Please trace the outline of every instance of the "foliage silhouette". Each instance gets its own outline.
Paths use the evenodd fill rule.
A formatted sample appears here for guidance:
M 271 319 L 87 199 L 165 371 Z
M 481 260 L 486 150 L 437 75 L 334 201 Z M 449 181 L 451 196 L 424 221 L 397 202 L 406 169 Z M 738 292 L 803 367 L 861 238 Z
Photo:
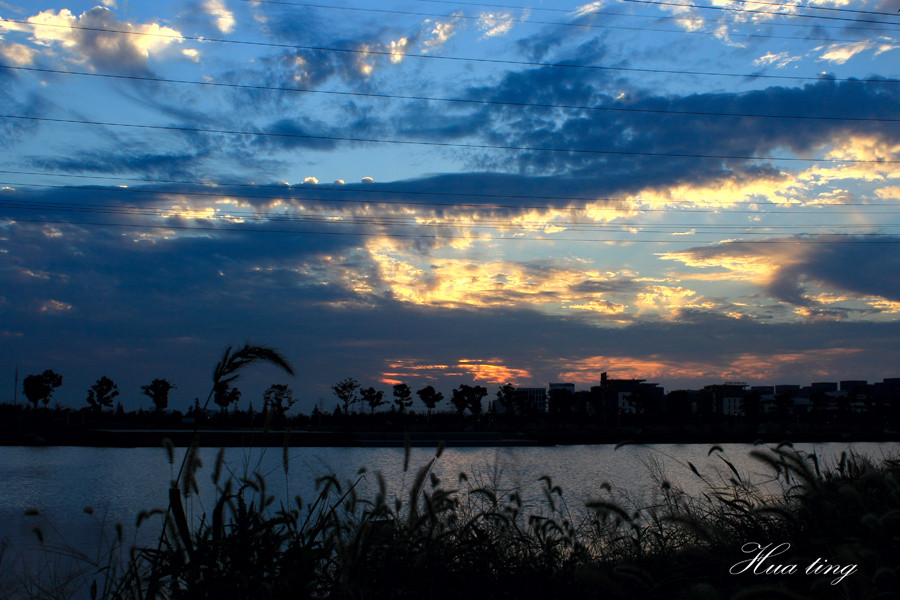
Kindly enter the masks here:
M 412 405 L 411 393 L 412 393 L 408 385 L 403 383 L 393 385 L 394 404 L 397 408 L 398 412 L 403 413 Z
M 296 401 L 293 396 L 293 391 L 286 384 L 272 384 L 264 393 L 264 411 L 268 414 L 271 410 L 271 413 L 276 420 L 283 420 L 287 411 L 293 406 Z
M 41 375 L 30 375 L 25 378 L 23 382 L 23 391 L 27 399 L 37 408 L 39 403 L 43 402 L 44 406 L 48 405 L 54 390 L 62 385 L 62 376 L 51 370 L 45 370 Z
M 111 408 L 113 405 L 113 401 L 120 393 L 118 387 L 113 380 L 103 375 L 88 391 L 88 395 L 86 399 L 87 404 L 90 409 L 101 413 L 104 408 Z
M 374 411 L 380 406 L 386 404 L 384 397 L 384 392 L 380 390 L 376 390 L 372 387 L 360 389 L 361 401 L 369 406 L 370 410 L 370 414 L 374 414 Z
M 429 385 L 416 392 L 420 399 L 426 407 L 430 419 L 431 413 L 444 398 L 443 394 L 436 391 L 434 387 Z
M 332 387 L 333 392 L 338 399 L 343 403 L 343 415 L 349 414 L 350 406 L 358 402 L 359 398 L 357 395 L 360 385 L 356 379 L 352 378 L 344 378 Z
M 150 398 L 157 412 L 161 412 L 167 409 L 168 405 L 168 397 L 169 393 L 172 389 L 176 389 L 176 386 L 172 384 L 165 379 L 156 378 L 148 385 L 141 386 L 142 393 Z

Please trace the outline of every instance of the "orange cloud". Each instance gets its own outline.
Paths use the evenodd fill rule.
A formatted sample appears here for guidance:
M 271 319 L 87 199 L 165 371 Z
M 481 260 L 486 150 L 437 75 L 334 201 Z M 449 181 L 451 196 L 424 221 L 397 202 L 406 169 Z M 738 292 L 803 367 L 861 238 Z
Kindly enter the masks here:
M 523 380 L 527 380 L 531 378 L 531 373 L 526 370 L 507 367 L 501 364 L 492 364 L 500 361 L 492 358 L 490 363 L 476 360 L 463 359 L 458 362 L 458 367 L 472 374 L 475 381 L 486 381 L 490 383 L 503 384 L 509 382 L 515 384 L 519 381 Z
M 440 378 L 451 376 L 462 377 L 468 376 L 477 382 L 482 382 L 502 384 L 509 382 L 514 383 L 532 378 L 531 373 L 527 370 L 504 366 L 499 358 L 484 359 L 460 359 L 455 365 L 437 364 L 420 364 L 414 359 L 402 359 L 389 361 L 380 381 L 391 384 L 421 379 L 434 381 Z
M 722 357 L 720 362 L 707 362 L 663 359 L 657 356 L 650 356 L 646 358 L 607 356 L 600 355 L 572 362 L 568 370 L 560 371 L 559 379 L 582 385 L 597 385 L 601 372 L 607 372 L 618 378 L 637 378 L 651 380 L 688 380 L 709 382 L 735 380 L 764 383 L 776 381 L 786 370 L 806 372 L 814 376 L 831 377 L 833 373 L 840 371 L 850 355 L 858 353 L 862 350 L 852 348 L 837 348 L 833 349 L 766 354 L 748 353 Z

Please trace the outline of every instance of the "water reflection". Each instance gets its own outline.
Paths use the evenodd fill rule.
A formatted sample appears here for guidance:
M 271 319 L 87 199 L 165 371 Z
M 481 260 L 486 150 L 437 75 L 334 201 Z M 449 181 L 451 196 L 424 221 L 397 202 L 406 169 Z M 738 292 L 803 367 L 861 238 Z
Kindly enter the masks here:
M 0 458 L 0 537 L 9 539 L 16 551 L 32 557 L 41 550 L 32 528 L 38 525 L 45 531 L 45 543 L 66 544 L 89 551 L 96 546 L 100 530 L 110 533 L 115 522 L 122 522 L 127 539 L 147 544 L 159 536 L 159 518 L 135 530 L 135 519 L 141 510 L 166 507 L 168 487 L 185 449 L 176 449 L 176 466 L 169 465 L 163 448 L 45 448 L 7 447 Z M 620 496 L 639 504 L 649 501 L 661 477 L 693 494 L 699 494 L 705 484 L 691 472 L 688 462 L 712 482 L 730 476 L 717 451 L 709 456 L 710 445 L 613 446 L 606 445 L 510 448 L 447 448 L 435 463 L 434 473 L 446 488 L 464 489 L 488 484 L 502 491 L 521 490 L 526 506 L 540 513 L 543 495 L 539 482 L 541 476 L 550 475 L 553 485 L 561 486 L 568 510 L 578 513 L 585 501 L 602 496 L 605 482 Z M 360 496 L 372 498 L 377 488 L 376 471 L 381 472 L 388 484 L 389 498 L 404 496 L 415 478 L 416 471 L 434 456 L 434 448 L 411 448 L 408 471 L 404 471 L 404 448 L 291 448 L 288 453 L 288 469 L 285 473 L 281 448 L 227 449 L 225 453 L 227 472 L 238 479 L 259 471 L 266 479 L 268 492 L 289 503 L 298 494 L 308 503 L 316 497 L 316 477 L 331 472 L 344 482 L 358 482 Z M 835 463 L 843 452 L 852 450 L 876 458 L 898 454 L 900 443 L 855 443 L 797 444 L 797 449 L 817 455 L 823 464 Z M 201 449 L 202 466 L 197 476 L 201 492 L 188 498 L 185 509 L 196 516 L 212 509 L 215 489 L 210 481 L 218 449 Z M 749 481 L 760 484 L 771 478 L 771 472 L 749 456 L 750 444 L 722 444 L 723 453 Z M 40 510 L 40 517 L 24 516 L 28 509 Z M 459 473 L 467 473 L 468 482 L 460 482 Z M 94 514 L 85 514 L 84 507 L 91 507 Z

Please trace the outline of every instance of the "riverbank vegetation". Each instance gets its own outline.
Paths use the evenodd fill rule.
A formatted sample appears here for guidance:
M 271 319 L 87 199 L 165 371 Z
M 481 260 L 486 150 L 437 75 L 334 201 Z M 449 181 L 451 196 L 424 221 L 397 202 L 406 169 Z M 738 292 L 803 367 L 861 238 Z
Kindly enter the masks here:
M 491 431 L 540 443 L 617 443 L 622 440 L 713 442 L 793 439 L 799 441 L 895 439 L 900 428 L 900 377 L 877 383 L 853 380 L 836 383 L 820 382 L 805 388 L 793 385 L 752 387 L 740 382 L 710 385 L 698 390 L 665 390 L 641 379 L 614 379 L 601 372 L 599 385 L 575 392 L 574 384 L 557 383 L 545 388 L 517 388 L 508 382 L 493 392 L 482 386 L 461 384 L 446 396 L 429 385 L 415 391 L 407 383 L 395 382 L 387 393 L 348 376 L 331 386 L 332 401 L 318 399 L 308 415 L 296 408 L 303 392 L 296 393 L 286 383 L 274 383 L 261 394 L 244 394 L 235 382 L 243 367 L 255 361 L 267 362 L 291 376 L 294 372 L 283 357 L 269 348 L 247 345 L 236 350 L 228 348 L 213 374 L 213 385 L 204 403 L 197 397 L 187 409 L 170 410 L 169 394 L 178 387 L 162 377 L 140 387 L 140 395 L 122 389 L 108 376 L 101 376 L 86 392 L 83 406 L 51 405 L 56 390 L 63 385 L 64 377 L 50 370 L 24 377 L 21 390 L 27 402 L 0 403 L 0 443 L 10 445 L 41 443 L 69 445 L 90 444 L 97 429 L 192 431 L 196 430 L 412 433 L 420 432 Z M 120 401 L 126 397 L 151 407 L 126 411 Z M 233 441 L 216 439 L 213 445 L 240 445 L 247 442 L 239 435 Z M 319 436 L 315 440 L 337 445 L 348 442 Z M 155 447 L 162 439 L 144 436 Z M 310 398 L 299 404 L 310 407 Z
M 657 484 L 640 503 L 606 486 L 604 495 L 574 507 L 549 475 L 540 478 L 542 497 L 536 502 L 521 490 L 463 473 L 448 481 L 434 474 L 443 445 L 425 465 L 411 466 L 408 443 L 403 468 L 411 483 L 392 491 L 381 474 L 361 472 L 355 480 L 343 481 L 328 473 L 318 477 L 316 498 L 273 496 L 263 475 L 250 469 L 240 475 L 226 468 L 222 452 L 210 471 L 204 471 L 195 443 L 178 464 L 173 443 L 165 443 L 173 472 L 168 505 L 138 514 L 136 526 L 157 528 L 153 543 L 127 544 L 120 524 L 91 557 L 68 548 L 46 547 L 48 564 L 66 558 L 66 569 L 17 573 L 0 546 L 0 594 L 10 599 L 77 598 L 112 600 L 288 598 L 359 599 L 557 598 L 650 599 L 897 599 L 900 546 L 900 460 L 845 456 L 836 465 L 820 465 L 817 457 L 796 452 L 790 444 L 756 447 L 751 454 L 771 473 L 768 481 L 749 480 L 715 445 L 708 452 L 721 458 L 721 471 L 705 474 L 690 463 L 686 465 L 702 485 L 700 494 L 665 476 L 665 468 L 653 466 Z M 290 372 L 290 366 L 273 351 L 248 345 L 233 352 L 230 347 L 214 371 L 213 384 L 204 409 L 218 394 L 228 394 L 244 365 L 263 360 Z M 206 505 L 197 500 L 202 485 L 214 485 L 213 501 Z M 359 484 L 363 477 L 375 482 L 374 494 L 364 494 Z M 285 444 L 282 465 L 286 481 L 291 466 Z M 402 389 L 398 405 L 409 399 Z
M 442 449 L 427 463 L 414 469 L 406 452 L 404 469 L 410 476 L 403 490 L 390 490 L 380 473 L 362 473 L 348 482 L 326 474 L 317 479 L 317 498 L 275 497 L 259 473 L 226 476 L 221 454 L 214 465 L 201 466 L 195 451 L 187 451 L 182 471 L 172 483 L 169 507 L 140 514 L 138 524 L 161 531 L 156 542 L 126 549 L 119 528 L 96 561 L 68 552 L 82 562 L 64 581 L 18 579 L 0 565 L 0 587 L 10 599 L 81 597 L 111 599 L 186 598 L 505 598 L 704 599 L 851 598 L 867 600 L 897 598 L 900 545 L 900 461 L 851 455 L 828 467 L 786 444 L 756 447 L 751 453 L 772 476 L 767 482 L 751 482 L 715 445 L 709 452 L 721 460 L 721 471 L 706 473 L 687 465 L 702 484 L 702 494 L 689 494 L 679 482 L 666 480 L 663 467 L 655 470 L 656 486 L 639 506 L 607 485 L 604 494 L 578 507 L 568 505 L 565 493 L 547 476 L 540 479 L 541 500 L 528 500 L 522 492 L 462 472 L 451 480 L 440 480 L 433 471 Z M 205 484 L 215 486 L 215 503 L 201 508 L 191 500 Z M 361 478 L 376 482 L 371 495 L 361 493 Z M 286 452 L 282 466 L 286 476 L 291 466 Z

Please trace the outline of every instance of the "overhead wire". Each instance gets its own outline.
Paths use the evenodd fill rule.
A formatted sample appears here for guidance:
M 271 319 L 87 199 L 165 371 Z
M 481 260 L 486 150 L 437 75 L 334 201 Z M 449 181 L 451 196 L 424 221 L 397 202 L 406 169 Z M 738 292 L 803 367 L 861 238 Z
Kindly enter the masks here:
M 833 7 L 826 7 L 806 5 L 790 5 L 783 2 L 768 2 L 760 0 L 730 0 L 744 4 L 776 6 L 784 8 L 791 8 L 817 10 L 832 12 L 863 14 L 877 16 L 888 16 L 897 18 L 896 14 L 892 13 Z M 547 12 L 572 13 L 573 9 L 533 6 L 524 6 L 478 2 L 473 2 L 454 0 L 415 0 L 419 2 L 437 4 L 500 8 L 510 9 L 531 10 Z M 653 1 L 639 2 L 635 0 L 618 0 L 624 2 L 633 2 L 649 5 L 666 3 Z M 275 0 L 238 0 L 244 2 L 271 3 Z M 684 4 L 679 5 L 694 8 L 703 8 L 703 6 Z M 741 9 L 730 8 L 730 12 L 746 12 Z M 772 13 L 781 16 L 792 16 L 787 13 Z
M 301 212 L 290 214 L 275 211 L 226 209 L 218 213 L 208 214 L 202 211 L 209 208 L 144 206 L 76 203 L 72 202 L 20 201 L 0 199 L 0 208 L 29 211 L 67 212 L 168 218 L 174 216 L 198 220 L 224 220 L 245 219 L 292 222 L 317 222 L 339 224 L 407 225 L 414 221 L 414 226 L 456 226 L 468 228 L 513 229 L 534 230 L 534 224 L 525 217 L 507 217 L 501 218 L 480 216 L 475 220 L 469 221 L 423 215 L 369 215 L 316 212 L 308 214 Z M 686 229 L 718 230 L 739 229 L 745 231 L 783 229 L 845 229 L 898 228 L 900 224 L 883 223 L 871 224 L 849 223 L 845 221 L 839 223 L 824 223 L 815 225 L 775 224 L 714 224 L 691 222 L 683 222 L 671 225 L 653 224 L 653 228 L 682 230 Z M 565 221 L 554 218 L 548 221 L 548 225 L 585 230 L 624 227 L 644 228 L 648 223 L 615 220 L 612 216 L 607 220 L 595 219 L 591 222 Z M 624 216 L 632 216 L 635 211 L 623 210 Z M 873 213 L 896 215 L 900 213 L 893 211 Z M 718 210 L 730 208 L 725 205 Z M 756 212 L 760 215 L 773 214 Z
M 379 144 L 461 148 L 481 150 L 494 150 L 540 152 L 559 154 L 624 156 L 663 158 L 678 158 L 724 160 L 756 160 L 802 162 L 837 164 L 900 164 L 900 160 L 890 159 L 836 159 L 809 157 L 800 157 L 702 154 L 675 152 L 666 153 L 662 152 L 615 150 L 604 150 L 592 148 L 562 148 L 492 144 L 471 144 L 417 140 L 405 140 L 385 138 L 372 138 L 345 136 L 335 136 L 238 130 L 140 124 L 103 121 L 68 119 L 4 114 L 0 114 L 0 119 L 5 119 L 80 125 L 129 128 L 147 130 L 172 131 L 194 133 L 208 133 L 229 135 L 339 142 L 372 143 Z
M 325 5 L 305 2 L 290 2 L 283 0 L 240 0 L 253 4 L 262 4 L 333 10 L 394 14 L 433 18 L 480 21 L 485 19 L 492 23 L 500 23 L 540 25 L 586 29 L 606 29 L 653 32 L 677 34 L 716 35 L 712 32 L 680 28 L 676 29 L 661 29 L 639 26 L 630 26 L 605 23 L 593 23 L 582 20 L 575 22 L 545 21 L 536 20 L 529 17 L 516 18 L 506 15 L 475 16 L 460 14 L 449 15 L 390 9 L 361 7 Z M 598 15 L 619 17 L 677 21 L 683 18 L 678 16 L 632 14 L 593 10 L 578 17 L 585 17 Z M 769 34 L 747 34 L 735 32 L 733 37 L 761 37 L 765 38 L 805 40 L 816 39 L 835 42 L 857 42 L 862 40 L 844 40 L 840 39 L 792 36 L 781 36 Z M 516 7 L 501 5 L 450 2 L 450 4 L 459 4 L 469 6 L 498 7 L 528 11 L 548 11 L 572 14 L 574 10 L 536 7 Z M 827 26 L 817 25 L 821 28 L 846 30 L 885 31 L 881 28 L 837 26 Z M 786 23 L 766 23 L 768 25 L 797 27 L 801 25 Z M 855 23 L 859 21 L 846 19 Z
M 279 229 L 246 227 L 217 227 L 205 225 L 153 224 L 80 221 L 57 219 L 20 219 L 8 217 L 0 217 L 9 224 L 22 223 L 81 226 L 88 227 L 202 231 L 212 231 L 218 233 L 237 233 L 342 236 L 432 239 L 448 240 L 461 239 L 471 240 L 472 236 L 466 235 L 428 234 L 414 233 L 406 234 L 393 231 L 350 231 Z M 900 244 L 900 236 L 893 236 L 881 233 L 860 233 L 844 234 L 825 233 L 812 236 L 793 236 L 789 238 L 754 240 L 726 239 L 713 241 L 719 244 L 735 243 L 750 244 L 783 244 L 787 243 L 828 244 Z M 709 241 L 693 239 L 693 235 L 676 235 L 671 232 L 661 232 L 670 236 L 665 239 L 628 238 L 624 239 L 566 237 L 560 237 L 540 231 L 535 234 L 540 237 L 528 237 L 518 234 L 511 237 L 489 237 L 493 241 L 600 243 L 634 244 L 639 243 L 666 244 L 678 243 L 695 244 Z M 624 229 L 613 233 L 625 235 L 634 235 L 635 231 Z M 545 235 L 553 235 L 553 237 L 541 237 Z
M 469 236 L 397 234 L 397 229 L 437 228 L 500 232 L 502 240 L 510 232 L 522 232 L 514 235 L 552 235 L 547 241 L 574 241 L 581 238 L 560 238 L 555 231 L 560 228 L 569 233 L 603 232 L 607 234 L 628 236 L 626 242 L 662 242 L 667 241 L 633 237 L 637 235 L 658 234 L 669 236 L 669 242 L 680 242 L 683 235 L 692 242 L 699 241 L 696 236 L 724 235 L 755 236 L 771 236 L 799 230 L 817 236 L 839 236 L 883 240 L 889 230 L 900 228 L 900 224 L 880 222 L 876 224 L 825 223 L 797 225 L 789 224 L 715 224 L 684 222 L 669 225 L 616 220 L 586 222 L 551 219 L 544 224 L 511 218 L 480 218 L 470 221 L 411 215 L 308 214 L 289 214 L 267 211 L 236 209 L 210 214 L 201 211 L 208 208 L 116 205 L 37 201 L 0 197 L 0 208 L 15 211 L 94 214 L 188 220 L 196 221 L 193 225 L 132 223 L 114 223 L 53 218 L 23 219 L 10 215 L 4 217 L 8 223 L 20 222 L 144 228 L 149 227 L 239 232 L 242 225 L 246 225 L 246 231 L 257 233 L 319 233 L 307 230 L 260 229 L 261 224 L 290 223 L 327 225 L 332 231 L 322 233 L 355 235 L 363 233 L 350 231 L 333 231 L 336 226 L 364 227 L 371 226 L 391 229 L 364 233 L 389 237 L 411 237 L 461 239 Z M 106 191 L 130 193 L 138 190 L 110 188 Z M 226 223 L 224 227 L 202 224 L 215 222 Z M 835 233 L 842 230 L 853 230 L 851 234 Z M 587 241 L 615 241 L 604 238 Z M 233 199 L 232 195 L 222 194 L 218 196 Z M 265 197 L 269 200 L 284 200 L 280 198 Z M 877 230 L 869 234 L 865 230 Z
M 361 187 L 294 186 L 255 184 L 234 184 L 225 182 L 173 180 L 150 180 L 120 177 L 90 176 L 28 171 L 0 170 L 0 173 L 105 179 L 143 183 L 156 183 L 198 186 L 210 186 L 216 189 L 231 187 L 273 190 L 269 195 L 219 191 L 211 192 L 123 187 L 62 185 L 41 183 L 0 182 L 4 186 L 27 186 L 36 190 L 57 189 L 123 194 L 142 194 L 162 197 L 172 195 L 205 198 L 281 201 L 286 200 L 340 204 L 382 205 L 408 207 L 498 209 L 580 212 L 594 210 L 596 206 L 514 204 L 420 201 L 311 196 L 306 194 L 324 194 L 330 191 L 342 196 L 350 194 L 373 194 L 395 196 L 423 196 L 501 199 L 576 201 L 612 204 L 613 209 L 616 203 L 641 204 L 642 200 L 639 194 L 633 197 L 534 195 L 508 194 L 488 194 L 481 192 L 460 192 L 405 190 L 386 188 L 368 189 Z M 855 207 L 849 214 L 858 214 L 858 209 L 866 209 L 866 214 L 898 214 L 898 211 L 870 211 L 869 208 L 900 207 L 897 203 L 866 203 L 812 204 L 818 209 L 828 209 L 828 214 L 842 214 L 833 208 Z M 740 211 L 730 207 L 743 204 L 784 208 L 810 206 L 767 200 L 747 200 L 738 202 L 729 202 L 729 211 L 750 214 L 793 214 L 793 211 L 754 210 Z M 671 209 L 636 208 L 632 206 L 625 209 L 629 212 L 664 212 Z M 678 208 L 678 212 L 716 212 L 724 206 L 720 205 L 703 210 L 697 210 Z M 0 197 L 1 203 L 16 202 L 12 193 L 21 189 L 7 190 L 8 198 Z M 692 202 L 672 200 L 667 201 L 675 204 Z M 54 201 L 40 201 L 52 206 Z
M 802 76 L 755 73 L 746 74 L 630 67 L 574 64 L 562 62 L 528 61 L 493 58 L 460 57 L 455 56 L 415 53 L 402 53 L 403 58 L 413 58 L 427 60 L 439 60 L 485 64 L 491 64 L 606 71 L 666 74 L 749 79 L 765 79 L 795 81 L 817 81 L 822 78 L 818 76 Z M 398 53 L 388 50 L 349 48 L 341 48 L 246 40 L 236 40 L 198 36 L 189 36 L 155 32 L 140 32 L 127 30 L 54 23 L 33 23 L 29 21 L 10 19 L 0 19 L 0 23 L 11 23 L 34 27 L 49 27 L 138 36 L 149 36 L 177 40 L 184 40 L 201 42 L 284 48 L 299 50 L 318 51 L 370 56 L 396 57 Z M 829 78 L 833 81 L 845 81 L 860 82 L 858 78 Z M 881 83 L 900 83 L 900 80 L 875 80 Z
M 795 157 L 768 157 L 701 155 L 591 150 L 580 150 L 472 144 L 456 144 L 410 140 L 394 140 L 351 138 L 258 132 L 219 130 L 92 121 L 80 121 L 64 119 L 52 119 L 14 115 L 0 115 L 0 118 L 18 119 L 119 127 L 131 127 L 240 135 L 287 137 L 322 140 L 448 146 L 487 149 L 518 150 L 554 152 L 628 155 L 691 158 L 783 160 L 823 162 L 823 159 Z M 834 119 L 894 122 L 899 119 L 883 119 L 774 115 L 743 115 L 727 113 L 696 113 L 692 111 L 662 111 L 639 109 L 626 109 L 622 112 L 642 112 L 729 117 L 762 118 L 794 118 L 830 120 Z M 164 82 L 200 85 L 219 85 L 225 87 L 244 87 L 254 89 L 270 89 L 274 91 L 310 91 L 262 86 L 171 80 L 105 74 L 69 73 L 58 71 L 61 73 L 101 77 L 143 79 Z M 376 96 L 416 100 L 428 100 L 450 102 L 468 102 L 549 108 L 578 108 L 591 110 L 618 109 L 610 107 L 582 107 L 558 105 L 542 105 L 523 103 L 509 103 L 447 98 L 409 97 L 386 95 Z M 679 74 L 736 76 L 736 74 L 708 73 L 676 71 L 662 71 Z M 861 162 L 866 163 L 885 162 L 892 163 L 900 161 L 889 161 L 841 160 L 835 159 L 824 162 Z M 95 28 L 83 28 L 114 33 L 133 34 L 137 32 Z M 587 66 L 547 63 L 539 63 L 543 66 L 575 67 L 582 68 Z M 196 38 L 200 41 L 214 41 L 235 42 L 232 40 L 213 40 Z M 661 70 L 651 70 L 637 69 L 641 71 L 661 72 Z M 365 54 L 379 54 L 366 49 Z M 337 51 L 348 51 L 344 49 L 330 49 Z M 436 58 L 427 54 L 424 58 Z M 76 29 L 82 28 L 76 26 L 67 26 Z M 39 69 L 46 72 L 53 70 Z M 524 62 L 520 64 L 535 64 Z
M 173 79 L 149 76 L 116 74 L 6 65 L 0 64 L 0 69 L 26 72 L 43 73 L 121 80 L 190 85 L 257 91 L 270 91 L 400 100 L 424 101 L 524 108 L 558 109 L 649 114 L 716 117 L 727 118 L 745 118 L 797 120 L 892 123 L 900 122 L 900 117 L 857 117 L 822 115 L 797 115 L 696 111 L 629 107 L 557 104 L 522 102 L 429 96 L 405 95 L 368 92 L 323 90 L 306 88 L 243 84 L 223 82 Z
M 789 13 L 774 11 L 768 11 L 752 9 L 737 9 L 725 6 L 697 5 L 661 0 L 617 0 L 623 2 L 647 5 L 677 7 L 704 10 L 712 10 L 722 12 L 733 12 L 749 14 L 758 14 L 778 16 L 792 18 L 805 18 L 858 23 L 868 23 L 896 25 L 900 23 L 871 19 L 852 19 L 848 17 L 841 17 L 821 15 L 811 15 L 799 13 Z M 864 14 L 875 15 L 883 15 L 897 18 L 893 13 L 870 12 Z M 782 6 L 793 7 L 792 5 L 780 5 Z M 811 8 L 806 6 L 802 8 Z

